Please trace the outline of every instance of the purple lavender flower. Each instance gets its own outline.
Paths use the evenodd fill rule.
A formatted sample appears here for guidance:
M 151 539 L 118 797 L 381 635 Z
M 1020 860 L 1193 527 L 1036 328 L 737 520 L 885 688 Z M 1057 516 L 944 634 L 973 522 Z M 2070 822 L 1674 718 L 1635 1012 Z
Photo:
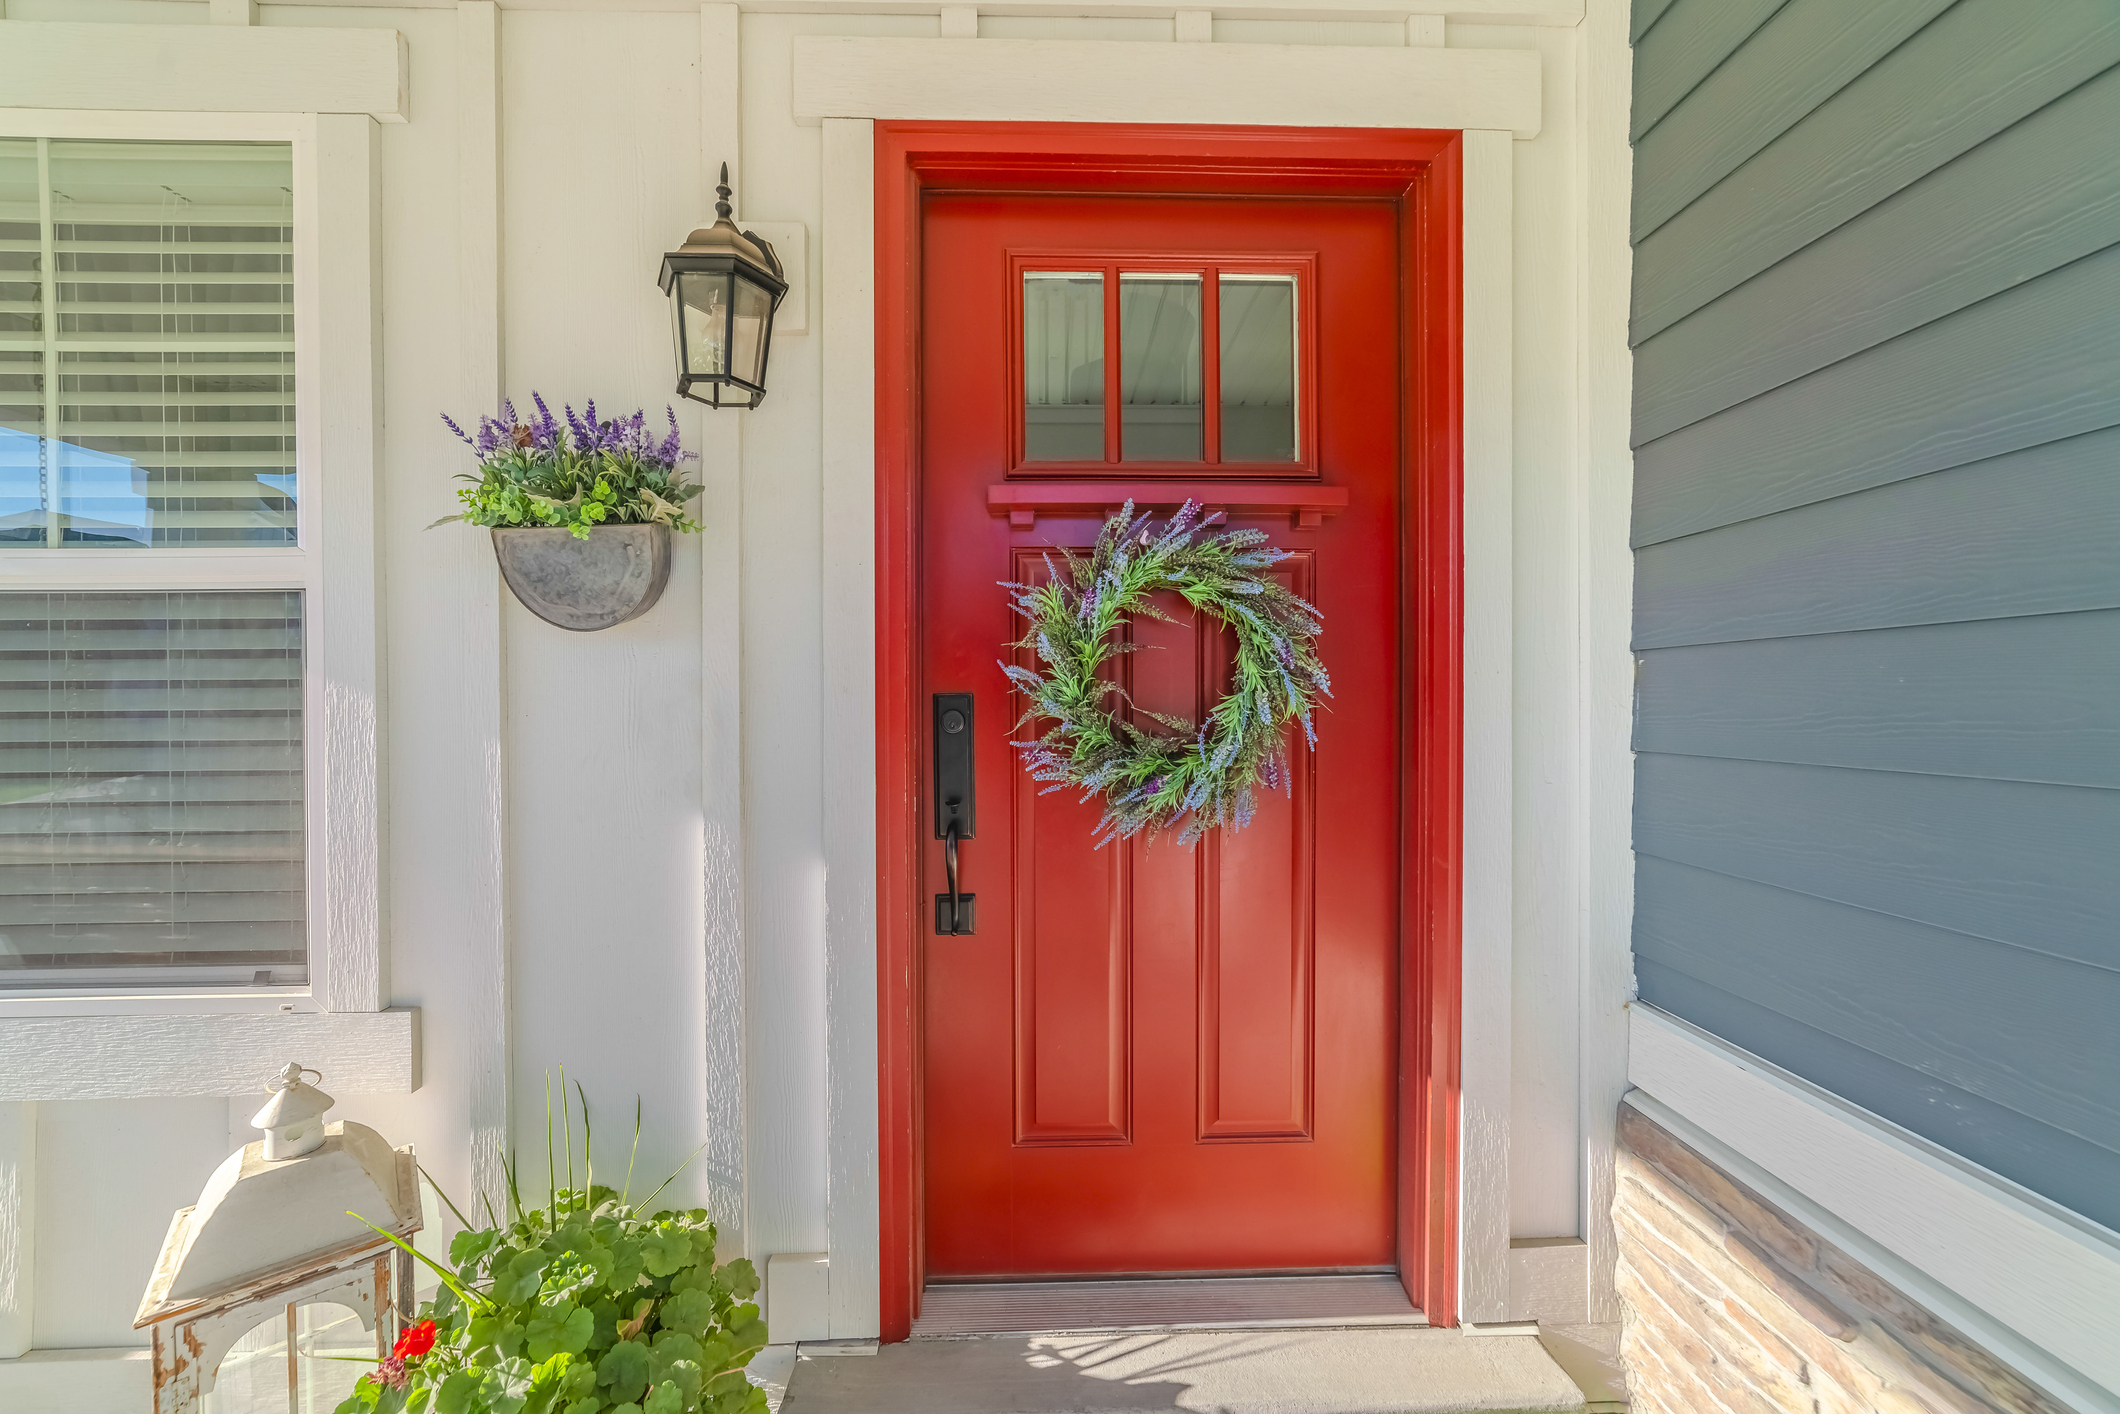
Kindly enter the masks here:
M 680 431 L 674 413 L 674 409 L 666 405 L 666 414 L 670 430 L 668 437 L 654 448 L 653 458 L 665 465 L 674 467 L 682 454 Z
M 447 414 L 443 413 L 441 417 L 445 424 L 457 437 L 468 445 L 476 445 L 471 437 Z
M 539 394 L 533 392 L 532 396 L 541 416 L 532 428 L 532 443 L 538 450 L 546 452 L 557 451 L 560 437 L 560 426 Z

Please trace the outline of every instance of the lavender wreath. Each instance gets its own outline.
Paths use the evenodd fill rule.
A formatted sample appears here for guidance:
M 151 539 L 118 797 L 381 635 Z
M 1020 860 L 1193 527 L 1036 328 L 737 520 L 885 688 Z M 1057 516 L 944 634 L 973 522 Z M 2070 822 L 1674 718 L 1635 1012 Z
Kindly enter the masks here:
M 1135 516 L 1131 501 L 1104 524 L 1090 553 L 1047 557 L 1048 578 L 1038 585 L 1003 583 L 1029 627 L 1015 646 L 1036 658 L 1041 670 L 1005 663 L 1000 666 L 1027 701 L 1017 729 L 1041 721 L 1049 724 L 1029 740 L 1011 742 L 1035 780 L 1082 788 L 1084 800 L 1101 795 L 1106 809 L 1096 829 L 1097 844 L 1176 827 L 1181 843 L 1193 844 L 1211 828 L 1240 829 L 1253 818 L 1256 788 L 1293 788 L 1287 751 L 1288 725 L 1297 722 L 1314 750 L 1316 695 L 1330 695 L 1330 680 L 1316 650 L 1320 611 L 1264 573 L 1288 556 L 1257 530 L 1211 530 L 1220 514 L 1198 521 L 1199 507 L 1190 501 L 1157 533 L 1150 515 Z M 1115 657 L 1137 647 L 1117 637 L 1125 616 L 1139 612 L 1168 620 L 1148 599 L 1157 590 L 1175 590 L 1192 607 L 1234 630 L 1235 658 L 1231 688 L 1200 724 L 1134 707 L 1124 717 L 1113 709 L 1126 695 L 1104 670 Z

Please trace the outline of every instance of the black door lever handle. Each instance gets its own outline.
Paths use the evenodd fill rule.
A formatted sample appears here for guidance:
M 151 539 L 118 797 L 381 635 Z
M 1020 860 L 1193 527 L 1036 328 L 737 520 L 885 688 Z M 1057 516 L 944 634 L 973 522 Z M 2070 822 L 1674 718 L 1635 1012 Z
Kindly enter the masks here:
M 944 856 L 948 893 L 937 896 L 937 933 L 952 936 L 972 934 L 974 921 L 972 912 L 973 896 L 961 893 L 959 883 L 959 840 L 958 823 L 953 815 L 945 827 Z

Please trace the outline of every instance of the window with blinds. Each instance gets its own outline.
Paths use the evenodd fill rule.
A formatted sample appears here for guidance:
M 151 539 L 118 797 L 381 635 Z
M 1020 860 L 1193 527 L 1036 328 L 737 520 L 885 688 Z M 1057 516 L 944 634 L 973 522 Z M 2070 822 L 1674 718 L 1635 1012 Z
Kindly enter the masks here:
M 306 981 L 303 771 L 303 600 L 298 590 L 0 593 L 0 988 L 71 988 L 148 983 L 296 985 Z
M 296 506 L 291 148 L 287 144 L 87 141 L 0 138 L 0 546 L 223 548 L 296 544 Z

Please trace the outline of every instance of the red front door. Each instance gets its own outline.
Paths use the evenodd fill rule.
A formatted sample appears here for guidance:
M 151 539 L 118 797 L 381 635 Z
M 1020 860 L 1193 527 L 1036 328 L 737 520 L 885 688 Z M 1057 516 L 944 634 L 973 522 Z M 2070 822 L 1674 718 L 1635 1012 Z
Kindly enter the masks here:
M 978 833 L 962 847 L 962 888 L 976 895 L 976 933 L 942 937 L 926 917 L 922 1015 L 926 1268 L 931 1278 L 1388 1268 L 1395 1262 L 1395 1091 L 1400 913 L 1401 389 L 1397 207 L 1389 201 L 937 194 L 922 202 L 919 445 L 921 691 L 973 694 Z M 1050 549 L 1088 546 L 1106 512 L 1128 499 L 1223 501 L 1294 555 L 1280 570 L 1322 610 L 1334 693 L 1288 797 L 1267 795 L 1250 827 L 1185 848 L 1169 838 L 1093 847 L 1098 806 L 1029 781 L 1009 744 L 1020 705 L 997 664 L 1022 630 L 999 583 L 1036 578 Z M 1224 689 L 1228 647 L 1212 625 L 1137 620 L 1127 688 L 1140 707 L 1198 719 Z M 928 844 L 926 893 L 945 890 L 941 844 Z

